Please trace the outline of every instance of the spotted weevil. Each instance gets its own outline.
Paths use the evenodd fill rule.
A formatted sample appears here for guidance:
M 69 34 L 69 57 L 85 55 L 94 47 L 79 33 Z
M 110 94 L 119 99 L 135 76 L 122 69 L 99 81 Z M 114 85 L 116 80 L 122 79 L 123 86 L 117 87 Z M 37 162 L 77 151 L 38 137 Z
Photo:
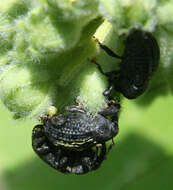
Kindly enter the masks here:
M 38 155 L 44 161 L 54 168 L 64 173 L 68 173 L 83 174 L 96 169 L 100 166 L 110 149 L 112 145 L 109 146 L 108 151 L 105 144 L 108 140 L 112 139 L 117 135 L 118 131 L 118 116 L 120 105 L 111 103 L 107 108 L 102 111 L 98 112 L 94 118 L 91 118 L 84 109 L 79 106 L 68 106 L 64 109 L 70 113 L 51 116 L 42 117 L 43 123 L 42 125 L 36 125 L 33 130 L 32 141 L 32 145 L 34 150 Z

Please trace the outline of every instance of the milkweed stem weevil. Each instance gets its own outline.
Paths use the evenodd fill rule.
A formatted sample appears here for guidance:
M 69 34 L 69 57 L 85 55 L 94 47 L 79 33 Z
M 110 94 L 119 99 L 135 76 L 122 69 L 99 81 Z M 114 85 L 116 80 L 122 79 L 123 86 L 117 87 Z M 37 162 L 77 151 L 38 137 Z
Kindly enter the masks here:
M 95 170 L 99 167 L 105 158 L 111 147 L 109 145 L 108 152 L 106 147 L 105 142 L 111 139 L 117 135 L 118 131 L 118 116 L 120 105 L 111 103 L 107 108 L 100 112 L 92 119 L 87 113 L 84 109 L 79 106 L 68 106 L 64 109 L 70 113 L 65 114 L 61 114 L 50 117 L 42 117 L 43 123 L 44 124 L 35 126 L 33 130 L 32 141 L 32 145 L 34 150 L 38 155 L 44 161 L 54 168 L 64 173 L 72 173 L 81 174 L 86 173 L 90 171 Z M 106 118 L 109 116 L 110 120 Z
M 43 118 L 43 126 L 45 134 L 49 139 L 50 142 L 56 146 L 62 146 L 71 149 L 84 149 L 87 147 L 95 145 L 100 143 L 105 142 L 113 138 L 118 132 L 118 115 L 120 106 L 117 104 L 113 105 L 113 104 L 108 107 L 102 111 L 97 113 L 97 115 L 92 119 L 82 107 L 74 105 L 75 106 L 65 106 L 65 110 L 70 113 L 66 114 L 62 114 L 56 115 L 50 118 L 48 117 Z M 109 116 L 110 120 L 105 117 Z
M 110 95 L 114 89 L 122 93 L 126 98 L 130 99 L 134 99 L 144 93 L 147 88 L 150 79 L 157 68 L 159 63 L 160 53 L 159 47 L 157 41 L 151 33 L 136 29 L 131 32 L 127 37 L 125 41 L 125 48 L 124 53 L 121 57 L 115 53 L 110 49 L 106 46 L 100 43 L 98 39 L 95 40 L 103 50 L 109 55 L 116 58 L 121 59 L 121 62 L 119 66 L 119 70 L 105 73 L 95 59 L 90 60 L 95 64 L 96 64 L 98 68 L 101 73 L 108 77 L 109 85 L 108 89 L 105 90 L 103 94 L 106 96 Z

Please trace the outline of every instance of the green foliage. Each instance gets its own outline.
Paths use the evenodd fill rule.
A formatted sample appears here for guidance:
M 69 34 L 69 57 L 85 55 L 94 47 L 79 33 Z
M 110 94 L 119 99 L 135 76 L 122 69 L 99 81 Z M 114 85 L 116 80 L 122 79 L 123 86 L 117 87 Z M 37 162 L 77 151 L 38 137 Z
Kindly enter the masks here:
M 109 57 L 102 51 L 98 49 L 95 43 L 92 39 L 94 33 L 102 42 L 106 44 L 117 53 L 121 54 L 123 50 L 123 42 L 125 35 L 133 28 L 140 28 L 152 32 L 157 39 L 161 50 L 161 65 L 151 83 L 147 93 L 137 102 L 141 105 L 148 104 L 157 96 L 166 94 L 169 89 L 169 85 L 173 90 L 172 67 L 172 28 L 173 20 L 171 15 L 173 7 L 171 1 L 164 1 L 120 0 L 116 1 L 112 0 L 31 0 L 24 1 L 14 0 L 6 0 L 0 6 L 0 61 L 1 71 L 0 80 L 1 92 L 0 97 L 5 106 L 19 118 L 27 116 L 31 118 L 36 117 L 45 112 L 48 106 L 52 105 L 57 107 L 62 112 L 65 105 L 72 104 L 74 99 L 78 98 L 87 110 L 94 113 L 104 107 L 106 103 L 105 99 L 102 95 L 107 83 L 106 78 L 99 74 L 97 68 L 90 63 L 87 59 L 96 56 L 98 61 L 102 64 L 105 70 L 110 70 L 115 69 L 116 60 Z

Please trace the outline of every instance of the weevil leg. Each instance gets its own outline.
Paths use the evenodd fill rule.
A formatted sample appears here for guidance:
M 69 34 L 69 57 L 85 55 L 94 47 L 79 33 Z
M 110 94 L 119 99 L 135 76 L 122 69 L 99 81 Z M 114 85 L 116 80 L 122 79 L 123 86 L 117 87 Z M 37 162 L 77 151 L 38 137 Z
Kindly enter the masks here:
M 74 103 L 78 105 L 66 106 L 65 109 L 66 111 L 71 112 L 75 112 L 86 113 L 86 112 L 83 108 L 83 106 L 79 101 L 75 99 L 74 101 L 76 102 Z
M 104 116 L 108 116 L 113 117 L 118 114 L 118 113 L 120 109 L 120 104 L 119 103 L 115 104 L 112 104 L 102 111 L 101 111 L 98 113 Z
M 109 81 L 107 82 L 109 82 L 109 86 L 108 89 L 106 89 L 103 93 L 104 96 L 109 96 L 112 92 L 114 89 L 114 84 L 112 82 L 112 75 L 114 78 L 118 78 L 119 73 L 120 75 L 120 70 L 113 71 L 109 72 L 104 72 L 101 67 L 100 64 L 97 63 L 95 58 L 94 58 L 90 60 L 92 63 L 96 64 L 100 72 L 107 77 L 109 77 Z
M 50 149 L 48 145 L 45 143 L 43 144 L 39 147 L 36 147 L 35 151 L 39 154 L 43 154 L 41 155 L 49 153 Z
M 113 138 L 112 139 L 112 143 L 109 145 L 107 153 L 109 153 L 109 152 L 115 144 Z
M 71 170 L 70 172 L 77 174 L 84 174 L 88 172 L 89 171 L 84 170 L 84 167 L 81 165 L 77 165 L 79 166 L 74 166 Z
M 99 63 L 97 63 L 96 58 L 93 58 L 89 60 L 91 62 L 95 64 L 95 66 L 96 64 L 98 68 L 101 73 L 106 76 L 109 77 L 113 75 L 116 75 L 120 73 L 120 71 L 119 70 L 115 71 L 108 72 L 104 72 L 101 67 Z
M 97 66 L 99 70 L 103 75 L 107 76 L 107 75 L 102 69 L 100 65 L 100 64 L 97 63 L 95 58 L 92 58 L 90 61 L 96 65 L 97 65 Z
M 97 146 L 96 144 L 96 148 L 93 161 L 94 162 L 97 160 L 99 151 L 99 146 L 101 145 Z M 102 145 L 101 146 L 102 148 Z
M 86 113 L 86 111 L 79 106 L 73 106 L 75 105 L 71 106 L 66 106 L 65 109 L 66 111 L 71 112 L 75 112 Z
M 99 44 L 100 48 L 101 48 L 110 56 L 120 59 L 121 59 L 123 58 L 112 51 L 112 50 L 105 45 L 102 44 L 98 39 L 99 38 L 97 38 L 94 36 L 93 36 L 96 42 Z
M 36 138 L 44 136 L 43 129 L 43 125 L 37 125 L 33 128 L 32 133 L 32 138 Z
M 59 159 L 59 164 L 60 168 L 67 168 L 68 164 L 68 157 L 66 156 L 64 156 Z
M 114 85 L 112 84 L 110 84 L 108 89 L 106 89 L 103 93 L 104 96 L 109 96 L 112 92 L 114 89 Z
M 41 130 L 43 130 L 43 126 L 42 125 L 38 125 L 36 126 L 35 126 L 32 132 L 32 145 L 34 150 L 39 154 L 47 154 L 50 150 L 49 146 L 47 145 L 46 138 L 44 135 L 43 131 Z
M 56 160 L 56 157 L 54 153 L 51 152 L 45 155 L 40 156 L 44 161 L 52 167 L 56 169 L 59 169 L 60 165 L 59 167 L 59 161 Z
M 99 114 L 103 115 L 104 117 L 109 116 L 111 120 L 111 121 L 115 123 L 116 130 L 117 132 L 115 133 L 118 133 L 119 129 L 118 128 L 118 119 L 119 115 L 120 105 L 119 103 L 110 105 L 105 109 L 99 112 Z
M 92 162 L 90 158 L 89 157 L 86 157 L 82 158 L 82 160 L 83 172 L 87 173 L 87 172 L 92 170 Z
M 74 100 L 75 104 L 77 104 L 78 107 L 83 108 L 83 104 L 78 100 L 76 99 Z
M 68 173 L 68 171 L 66 171 L 67 164 L 66 165 L 67 160 L 66 162 L 66 158 L 63 157 L 62 159 L 61 154 L 62 154 L 60 149 L 57 149 L 57 147 L 54 149 L 53 145 L 51 148 L 50 146 L 50 150 L 47 154 L 43 154 L 43 155 L 38 153 L 39 157 L 45 162 L 51 166 L 51 167 L 64 173 Z
M 101 148 L 100 146 L 101 151 L 99 155 L 97 155 L 97 159 L 93 162 L 93 165 L 92 170 L 94 170 L 98 169 L 103 161 L 104 160 L 106 159 L 107 152 L 106 148 L 106 144 L 104 144 L 106 143 L 102 144 Z

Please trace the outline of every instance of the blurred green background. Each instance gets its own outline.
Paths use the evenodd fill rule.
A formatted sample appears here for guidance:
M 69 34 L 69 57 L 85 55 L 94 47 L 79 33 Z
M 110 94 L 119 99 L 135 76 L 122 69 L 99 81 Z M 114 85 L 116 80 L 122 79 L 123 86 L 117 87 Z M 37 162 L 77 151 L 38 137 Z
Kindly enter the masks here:
M 173 102 L 172 95 L 168 94 L 165 96 L 159 97 L 154 100 L 150 106 L 139 106 L 136 101 L 124 100 L 122 104 L 122 108 L 119 125 L 120 127 L 120 133 L 116 139 L 116 143 L 99 170 L 82 176 L 72 175 L 64 175 L 51 168 L 40 160 L 33 151 L 31 145 L 31 132 L 34 125 L 35 125 L 33 121 L 15 121 L 11 119 L 11 115 L 1 107 L 0 113 L 1 117 L 0 124 L 1 128 L 0 139 L 0 190 L 45 190 L 49 189 L 54 190 L 60 189 L 81 190 L 126 190 L 124 189 L 133 190 L 170 190 L 173 186 Z

